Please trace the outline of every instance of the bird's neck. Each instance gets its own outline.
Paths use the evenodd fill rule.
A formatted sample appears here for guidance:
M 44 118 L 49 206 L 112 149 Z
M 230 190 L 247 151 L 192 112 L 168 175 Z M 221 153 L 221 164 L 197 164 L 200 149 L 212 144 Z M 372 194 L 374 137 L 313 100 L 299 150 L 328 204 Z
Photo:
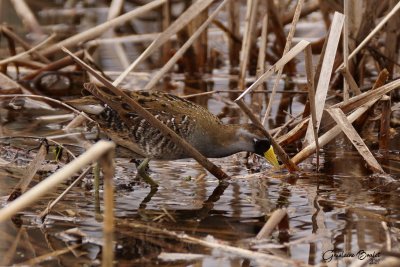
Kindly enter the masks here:
M 253 148 L 251 141 L 244 137 L 242 132 L 246 131 L 243 125 L 236 124 L 230 125 L 220 125 L 220 127 L 214 128 L 214 137 L 207 145 L 205 156 L 213 158 L 229 156 L 238 152 L 245 151 L 251 151 Z

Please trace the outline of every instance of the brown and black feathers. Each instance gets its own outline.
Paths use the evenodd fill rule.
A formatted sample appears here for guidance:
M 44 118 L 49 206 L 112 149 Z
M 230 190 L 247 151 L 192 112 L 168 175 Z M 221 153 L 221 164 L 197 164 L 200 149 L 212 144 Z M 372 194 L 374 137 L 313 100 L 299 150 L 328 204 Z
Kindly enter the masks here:
M 201 106 L 189 101 L 167 93 L 151 91 L 131 91 L 126 93 L 144 108 L 154 115 L 159 120 L 189 142 L 206 157 L 224 157 L 242 151 L 256 152 L 256 144 L 265 139 L 259 129 L 251 124 L 224 125 L 217 117 Z M 125 115 L 130 121 L 131 127 L 127 127 L 119 113 L 91 96 L 67 102 L 73 106 L 88 113 L 99 125 L 102 130 L 116 143 L 132 152 L 132 158 L 149 158 L 171 160 L 190 157 L 171 140 L 130 109 Z M 114 100 L 123 109 L 125 104 L 116 96 Z

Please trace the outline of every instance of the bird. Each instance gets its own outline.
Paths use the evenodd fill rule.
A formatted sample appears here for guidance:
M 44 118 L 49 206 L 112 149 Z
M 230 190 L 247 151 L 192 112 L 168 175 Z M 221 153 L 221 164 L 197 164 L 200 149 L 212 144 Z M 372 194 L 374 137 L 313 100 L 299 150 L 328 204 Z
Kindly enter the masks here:
M 228 156 L 242 151 L 251 152 L 264 157 L 272 166 L 279 166 L 279 164 L 270 141 L 255 124 L 250 123 L 236 124 L 225 124 L 216 116 L 200 105 L 175 95 L 159 91 L 149 91 L 139 90 L 137 91 L 125 91 L 128 96 L 137 102 L 159 120 L 183 138 L 207 158 L 219 158 Z M 134 112 L 129 112 L 128 116 L 131 121 L 131 127 L 127 126 L 116 111 L 96 98 L 92 95 L 65 102 L 77 109 L 86 113 L 99 124 L 101 130 L 120 147 L 121 154 L 136 159 L 174 160 L 192 157 L 187 152 L 158 130 L 152 126 L 143 118 Z M 117 97 L 113 97 L 111 101 L 122 101 Z

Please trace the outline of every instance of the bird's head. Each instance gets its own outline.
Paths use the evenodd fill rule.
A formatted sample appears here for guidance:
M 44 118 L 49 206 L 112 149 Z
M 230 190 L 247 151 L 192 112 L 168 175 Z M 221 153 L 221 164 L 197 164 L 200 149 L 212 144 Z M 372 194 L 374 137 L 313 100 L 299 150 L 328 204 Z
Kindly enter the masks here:
M 254 142 L 254 149 L 255 153 L 261 156 L 265 157 L 266 160 L 274 166 L 279 168 L 279 164 L 275 153 L 273 147 L 270 142 L 270 140 L 266 138 L 262 139 L 256 139 L 255 137 Z
M 239 131 L 241 136 L 242 140 L 246 140 L 246 142 L 252 147 L 248 150 L 264 157 L 269 163 L 278 168 L 279 164 L 276 155 L 269 139 L 265 137 L 263 133 L 260 128 L 253 124 L 245 124 L 241 126 L 241 130 Z

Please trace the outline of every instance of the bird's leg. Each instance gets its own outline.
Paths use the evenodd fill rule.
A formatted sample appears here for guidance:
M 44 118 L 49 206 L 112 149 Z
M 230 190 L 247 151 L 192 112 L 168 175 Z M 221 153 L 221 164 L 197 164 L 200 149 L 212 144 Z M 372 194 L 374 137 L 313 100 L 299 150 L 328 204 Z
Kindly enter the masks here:
M 147 174 L 148 164 L 150 160 L 150 158 L 145 158 L 139 165 L 137 168 L 137 175 L 140 177 L 147 183 L 152 187 L 158 187 L 158 184 Z

